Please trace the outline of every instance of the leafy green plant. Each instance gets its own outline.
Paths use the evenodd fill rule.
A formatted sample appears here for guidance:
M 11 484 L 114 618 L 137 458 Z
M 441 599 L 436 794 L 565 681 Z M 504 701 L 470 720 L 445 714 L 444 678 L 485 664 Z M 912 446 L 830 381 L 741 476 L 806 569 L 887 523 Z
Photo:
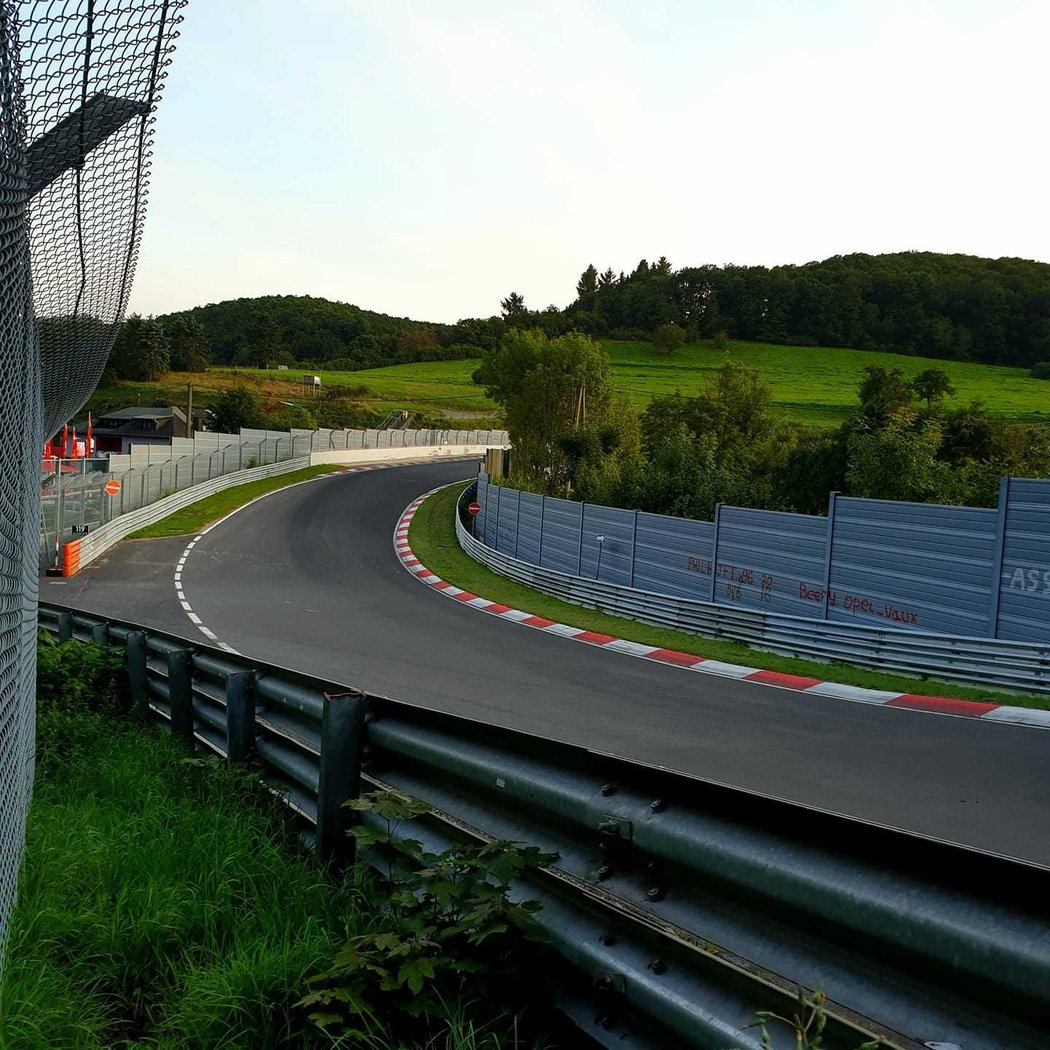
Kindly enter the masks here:
M 375 818 L 351 830 L 359 847 L 375 851 L 384 858 L 388 904 L 377 930 L 348 939 L 327 970 L 310 980 L 314 988 L 301 1002 L 317 1025 L 350 1038 L 364 1038 L 377 1018 L 402 1018 L 406 1037 L 424 1036 L 434 1024 L 447 1025 L 464 1002 L 492 1001 L 507 1002 L 507 990 L 514 986 L 530 941 L 543 940 L 533 916 L 540 906 L 533 901 L 511 902 L 510 885 L 527 870 L 547 863 L 554 858 L 538 849 L 500 841 L 477 846 L 456 846 L 437 854 L 427 852 L 419 841 L 397 834 L 401 824 L 427 812 L 426 805 L 391 792 L 377 792 L 347 803 L 351 808 Z
M 60 644 L 44 631 L 39 633 L 37 655 L 37 764 L 45 775 L 57 764 L 87 749 L 106 729 L 109 717 L 125 714 L 128 709 L 128 699 L 124 683 L 122 654 L 118 650 L 95 643 L 69 640 Z
M 37 667 L 37 693 L 39 710 L 69 713 L 80 710 L 96 710 L 102 713 L 117 713 L 122 706 L 119 682 L 123 660 L 119 650 L 94 643 L 71 641 L 59 643 L 47 632 L 41 631 L 38 638 Z
M 827 1020 L 825 1007 L 826 995 L 818 990 L 807 997 L 804 990 L 800 987 L 797 994 L 797 1012 L 788 1018 L 771 1011 L 761 1011 L 756 1014 L 756 1020 L 745 1028 L 759 1028 L 763 1050 L 772 1050 L 773 1044 L 768 1026 L 775 1024 L 787 1027 L 794 1032 L 796 1050 L 823 1050 L 823 1035 Z M 862 1044 L 856 1050 L 878 1050 L 882 1040 L 876 1039 Z

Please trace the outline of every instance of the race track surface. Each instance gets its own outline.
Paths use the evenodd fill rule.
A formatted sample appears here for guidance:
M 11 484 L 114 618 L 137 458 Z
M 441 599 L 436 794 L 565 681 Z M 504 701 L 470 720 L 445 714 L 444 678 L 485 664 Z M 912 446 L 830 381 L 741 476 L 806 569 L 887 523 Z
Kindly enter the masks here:
M 392 549 L 392 534 L 400 513 L 413 498 L 432 487 L 473 475 L 476 463 L 450 462 L 377 470 L 326 478 L 273 493 L 210 531 L 192 550 L 182 573 L 186 598 L 205 625 L 239 652 L 387 696 L 519 729 L 862 818 L 1050 865 L 1050 731 L 840 701 L 757 684 L 700 675 L 572 642 L 476 612 L 422 585 L 401 567 Z M 42 598 L 145 623 L 203 642 L 176 600 L 172 572 L 188 538 L 124 543 L 103 563 L 68 581 L 42 581 Z

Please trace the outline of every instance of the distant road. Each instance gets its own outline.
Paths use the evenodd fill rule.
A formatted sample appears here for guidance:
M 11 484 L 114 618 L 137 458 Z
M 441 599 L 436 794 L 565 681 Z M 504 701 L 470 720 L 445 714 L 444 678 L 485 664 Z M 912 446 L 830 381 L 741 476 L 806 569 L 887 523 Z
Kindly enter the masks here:
M 419 583 L 402 569 L 392 550 L 392 531 L 405 505 L 425 490 L 474 474 L 474 463 L 448 462 L 342 475 L 278 491 L 208 533 L 189 555 L 183 575 L 186 598 L 207 627 L 242 653 L 385 695 L 571 742 L 842 813 L 1050 865 L 1050 732 L 841 701 L 766 686 L 691 673 L 558 638 L 466 608 Z M 104 562 L 67 581 L 41 580 L 42 598 L 147 623 L 204 642 L 175 599 L 173 571 L 187 538 L 124 543 Z

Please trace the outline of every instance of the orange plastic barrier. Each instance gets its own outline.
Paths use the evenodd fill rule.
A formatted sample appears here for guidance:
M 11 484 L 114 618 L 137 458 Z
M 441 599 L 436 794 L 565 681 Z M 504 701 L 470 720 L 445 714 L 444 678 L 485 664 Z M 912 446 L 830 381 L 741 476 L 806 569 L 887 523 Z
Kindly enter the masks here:
M 80 565 L 80 547 L 81 541 L 75 540 L 66 543 L 63 548 L 63 564 L 62 562 L 63 576 L 67 577 L 74 575 L 79 571 Z

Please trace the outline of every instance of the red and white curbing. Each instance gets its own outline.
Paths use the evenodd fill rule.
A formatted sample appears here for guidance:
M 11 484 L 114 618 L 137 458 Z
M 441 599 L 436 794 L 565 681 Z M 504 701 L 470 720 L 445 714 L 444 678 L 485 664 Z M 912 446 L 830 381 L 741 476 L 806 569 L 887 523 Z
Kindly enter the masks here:
M 841 700 L 1012 724 L 1050 729 L 1050 711 L 944 697 L 876 690 L 764 669 L 732 664 L 696 655 L 639 643 L 561 623 L 495 602 L 455 586 L 430 571 L 415 555 L 409 543 L 409 526 L 419 506 L 439 489 L 434 489 L 413 500 L 401 515 L 394 532 L 394 549 L 403 566 L 421 582 L 457 601 L 486 613 L 569 639 L 687 670 L 737 679 Z

